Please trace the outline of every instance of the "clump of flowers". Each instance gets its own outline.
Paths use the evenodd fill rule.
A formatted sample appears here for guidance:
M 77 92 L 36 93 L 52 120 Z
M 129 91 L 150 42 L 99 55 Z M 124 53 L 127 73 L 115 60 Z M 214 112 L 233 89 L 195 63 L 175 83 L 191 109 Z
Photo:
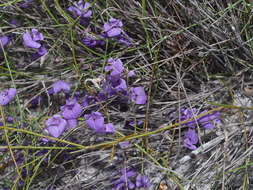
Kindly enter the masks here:
M 190 150 L 194 150 L 197 148 L 196 145 L 198 142 L 198 137 L 195 131 L 195 128 L 197 125 L 198 124 L 206 129 L 212 129 L 215 125 L 216 124 L 220 124 L 220 116 L 219 118 L 220 112 L 218 111 L 214 111 L 214 112 L 207 114 L 197 119 L 194 119 L 183 124 L 189 128 L 186 134 L 185 135 L 184 146 L 190 149 Z M 197 109 L 195 108 L 191 109 L 181 108 L 179 112 L 177 114 L 176 110 L 173 110 L 173 111 L 169 113 L 169 119 L 171 116 L 178 121 L 176 122 L 181 122 L 187 120 L 188 120 L 197 116 Z M 205 110 L 201 112 L 198 114 L 203 114 L 209 111 L 207 110 Z
M 114 190 L 119 190 L 134 189 L 135 187 L 140 188 L 149 189 L 151 185 L 147 176 L 145 175 L 138 174 L 137 177 L 136 176 L 136 174 L 135 170 L 130 168 L 126 169 L 122 168 L 120 174 L 121 174 L 120 178 L 113 181 L 114 186 L 113 189 Z M 116 172 L 113 175 L 115 176 L 119 174 L 120 173 Z M 136 184 L 133 182 L 135 179 L 136 183 Z
M 16 89 L 12 88 L 8 89 L 4 89 L 0 94 L 0 105 L 4 106 L 6 105 L 15 97 L 16 93 Z
M 92 11 L 88 9 L 92 6 L 87 2 L 83 3 L 83 1 L 81 0 L 79 0 L 76 6 L 70 6 L 68 9 L 68 10 L 71 14 L 71 16 L 75 19 L 79 17 L 80 17 L 79 21 L 81 22 L 79 23 L 85 27 L 87 27 L 88 23 L 87 19 L 92 16 Z
M 47 52 L 46 48 L 45 47 L 41 45 L 41 41 L 45 40 L 44 39 L 44 37 L 42 33 L 41 33 L 36 29 L 32 29 L 31 34 L 30 32 L 26 32 L 23 36 L 23 39 L 25 46 L 31 48 L 36 49 L 36 52 L 34 54 L 34 58 L 36 59 L 41 56 L 45 55 Z

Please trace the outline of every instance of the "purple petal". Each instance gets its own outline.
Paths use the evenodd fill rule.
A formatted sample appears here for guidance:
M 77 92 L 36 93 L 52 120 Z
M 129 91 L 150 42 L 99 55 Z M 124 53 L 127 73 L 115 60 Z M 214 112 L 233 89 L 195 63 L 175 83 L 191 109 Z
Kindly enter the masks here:
M 184 141 L 184 145 L 185 147 L 190 149 L 191 150 L 195 150 L 196 148 L 196 146 L 192 144 L 192 143 L 190 139 L 186 138 Z
M 198 136 L 197 135 L 193 129 L 189 128 L 185 135 L 185 139 L 186 138 L 190 140 L 192 144 L 196 144 L 198 141 Z

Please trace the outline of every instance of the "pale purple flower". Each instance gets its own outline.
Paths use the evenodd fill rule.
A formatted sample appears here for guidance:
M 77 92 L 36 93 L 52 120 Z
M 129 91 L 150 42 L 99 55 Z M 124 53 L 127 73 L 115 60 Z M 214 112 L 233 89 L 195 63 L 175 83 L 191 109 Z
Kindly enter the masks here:
M 2 36 L 1 38 L 0 36 L 0 41 L 1 41 L 3 48 L 8 42 L 9 41 L 7 36 Z M 1 45 L 0 48 L 1 50 Z
M 0 94 L 0 105 L 4 106 L 6 105 L 15 97 L 16 93 L 16 89 L 12 88 L 8 89 L 4 89 Z
M 143 175 L 139 174 L 136 179 L 136 187 L 141 188 L 142 187 L 146 189 L 149 189 L 151 185 L 147 176 L 145 175 L 141 176 Z
M 64 132 L 67 125 L 67 121 L 64 119 L 59 115 L 54 115 L 53 117 L 49 118 L 46 122 L 46 128 L 43 130 L 47 133 L 51 135 L 56 138 L 57 138 L 62 135 L 63 131 Z
M 32 36 L 30 32 L 28 32 L 23 35 L 23 39 L 25 46 L 32 48 L 33 48 L 37 49 L 41 47 L 41 44 L 37 41 L 41 41 L 44 40 L 43 34 L 38 32 L 38 30 L 36 29 L 32 29 Z
M 191 150 L 195 150 L 196 148 L 195 144 L 199 143 L 198 142 L 198 137 L 194 130 L 194 129 L 189 128 L 185 135 L 184 146 L 190 149 Z
M 108 60 L 109 66 L 106 66 L 104 70 L 107 71 L 105 72 L 111 71 L 110 74 L 111 76 L 115 76 L 120 75 L 123 71 L 124 69 L 122 61 L 119 59 L 118 58 L 115 62 L 113 58 L 111 58 Z
M 89 106 L 90 104 L 94 104 L 95 102 L 95 101 L 94 97 L 89 95 L 85 95 L 85 96 L 82 101 L 82 105 L 85 107 Z
M 108 37 L 116 37 L 120 35 L 122 31 L 121 28 L 123 25 L 122 21 L 112 18 L 108 21 L 110 22 L 106 22 L 104 25 L 104 30 L 106 33 Z
M 143 88 L 141 87 L 131 87 L 130 90 L 131 94 L 131 98 L 132 102 L 135 102 L 135 104 L 145 104 L 147 100 L 147 97 L 145 92 Z
M 60 80 L 56 82 L 53 84 L 53 91 L 54 93 L 58 93 L 62 91 L 66 92 L 64 93 L 69 93 L 70 91 L 70 85 L 66 82 Z
M 77 4 L 77 7 L 73 6 L 71 6 L 68 8 L 68 12 L 69 11 L 74 15 L 72 16 L 77 17 L 81 16 L 83 18 L 87 18 L 91 16 L 92 12 L 91 10 L 87 10 L 92 6 L 87 2 L 85 2 L 85 5 L 82 0 L 79 0 Z
M 86 121 L 86 124 L 97 133 L 114 133 L 114 128 L 113 124 L 109 123 L 110 124 L 104 124 L 104 118 L 102 114 L 98 112 L 93 112 L 90 114 L 85 114 L 84 117 Z
M 76 119 L 81 115 L 82 111 L 82 106 L 75 100 L 77 99 L 72 99 L 71 101 L 67 100 L 66 99 L 66 104 L 60 108 L 62 112 L 62 116 L 66 119 Z

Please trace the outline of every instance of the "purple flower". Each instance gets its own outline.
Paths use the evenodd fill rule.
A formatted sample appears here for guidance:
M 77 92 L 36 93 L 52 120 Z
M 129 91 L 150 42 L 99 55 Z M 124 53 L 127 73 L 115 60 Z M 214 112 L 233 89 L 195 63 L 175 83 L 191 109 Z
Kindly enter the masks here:
M 83 18 L 87 18 L 91 16 L 92 12 L 91 10 L 87 10 L 92 6 L 88 3 L 86 1 L 84 5 L 82 0 L 79 0 L 77 4 L 77 7 L 73 6 L 71 6 L 68 8 L 68 12 L 69 11 L 74 15 L 72 16 L 77 17 L 81 16 Z
M 43 46 L 41 46 L 38 50 L 38 51 L 33 54 L 35 60 L 44 55 L 47 53 L 47 49 Z
M 198 137 L 194 130 L 194 129 L 189 128 L 185 135 L 184 146 L 190 149 L 191 150 L 195 150 L 196 148 L 195 144 L 199 143 L 198 142 Z
M 46 122 L 46 128 L 43 130 L 47 133 L 51 135 L 56 138 L 58 138 L 64 131 L 67 125 L 67 121 L 64 119 L 60 117 L 62 116 L 58 115 L 54 115 L 53 117 L 49 118 Z
M 60 91 L 64 91 L 65 93 L 69 93 L 70 91 L 70 85 L 66 82 L 60 80 L 56 82 L 53 84 L 53 89 L 54 93 L 59 93 Z
M 66 104 L 60 108 L 62 112 L 62 116 L 66 119 L 76 119 L 81 115 L 82 111 L 82 106 L 76 101 L 77 100 L 73 98 L 71 101 L 66 100 Z
M 111 76 L 115 76 L 120 75 L 123 71 L 124 69 L 122 61 L 119 59 L 118 58 L 115 62 L 113 58 L 111 58 L 108 60 L 109 66 L 106 66 L 105 69 L 106 72 L 111 71 L 110 74 Z
M 140 188 L 141 187 L 148 189 L 149 189 L 151 185 L 147 176 L 145 175 L 141 176 L 143 175 L 139 174 L 136 179 L 136 187 Z
M 6 105 L 15 97 L 16 93 L 16 89 L 12 88 L 8 89 L 4 89 L 0 94 L 0 105 L 4 106 Z
M 127 189 L 127 185 L 126 187 L 127 184 L 129 189 L 133 189 L 135 188 L 135 184 L 128 178 L 130 178 L 136 175 L 136 172 L 134 170 L 130 169 L 125 170 L 123 167 L 121 170 L 121 175 L 120 179 L 114 181 L 114 186 L 112 190 L 123 190 Z
M 8 42 L 9 41 L 7 36 L 2 36 L 1 38 L 0 36 L 0 41 L 1 41 L 3 48 Z M 1 45 L 0 47 L 1 49 Z
M 131 94 L 131 98 L 132 102 L 135 102 L 135 104 L 145 104 L 147 100 L 147 97 L 145 92 L 143 88 L 141 87 L 131 87 L 130 90 Z
M 30 32 L 28 32 L 23 35 L 23 39 L 25 46 L 32 48 L 33 48 L 37 49 L 41 47 L 41 44 L 38 42 L 36 41 L 40 41 L 44 40 L 43 34 L 38 32 L 38 30 L 36 29 L 32 29 L 32 36 Z
M 219 117 L 220 113 L 219 111 L 215 111 L 211 113 L 206 115 L 199 118 L 198 121 L 204 128 L 208 129 L 212 129 L 214 126 L 214 122 L 218 124 L 222 123 L 221 122 Z M 202 114 L 208 112 L 208 110 L 204 110 L 204 111 L 199 114 Z
M 108 21 L 110 22 L 106 22 L 104 25 L 104 30 L 106 33 L 108 37 L 116 37 L 120 35 L 122 31 L 121 28 L 123 25 L 122 21 L 112 18 Z
M 104 118 L 101 113 L 97 112 L 93 112 L 90 114 L 85 114 L 84 117 L 86 121 L 86 124 L 91 128 L 97 133 L 114 133 L 114 128 L 113 124 L 109 123 L 110 124 L 104 124 Z

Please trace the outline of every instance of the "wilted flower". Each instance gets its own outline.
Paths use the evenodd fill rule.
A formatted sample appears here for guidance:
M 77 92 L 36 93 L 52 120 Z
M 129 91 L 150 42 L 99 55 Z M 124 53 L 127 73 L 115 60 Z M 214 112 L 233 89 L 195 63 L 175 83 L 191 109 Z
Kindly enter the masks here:
M 194 130 L 194 129 L 189 128 L 185 135 L 184 146 L 192 150 L 195 150 L 196 148 L 195 144 L 199 143 L 198 142 L 198 137 Z
M 131 87 L 130 89 L 131 95 L 131 99 L 134 103 L 135 101 L 135 104 L 145 104 L 147 100 L 147 97 L 145 92 L 143 88 L 141 87 Z
M 81 115 L 82 111 L 82 106 L 76 101 L 77 100 L 73 98 L 71 101 L 66 100 L 66 104 L 63 106 L 61 106 L 62 116 L 66 119 L 75 119 L 79 117 Z
M 135 184 L 129 179 L 137 174 L 136 173 L 134 170 L 130 169 L 125 170 L 123 167 L 121 170 L 121 175 L 120 179 L 118 179 L 113 182 L 114 184 L 113 190 L 123 190 L 127 189 L 127 184 L 129 189 L 133 189 L 135 188 Z
M 8 89 L 4 89 L 0 94 L 0 105 L 4 106 L 6 105 L 15 97 L 16 93 L 16 89 L 12 88 Z
M 68 122 L 64 119 L 60 117 L 62 116 L 58 115 L 54 115 L 53 117 L 49 118 L 46 122 L 46 128 L 43 130 L 47 133 L 51 135 L 56 138 L 58 138 L 64 131 L 66 127 L 67 123 Z
M 123 25 L 122 21 L 112 18 L 108 21 L 110 22 L 106 22 L 104 25 L 104 30 L 106 33 L 108 37 L 116 37 L 120 35 L 122 31 L 121 28 Z
M 145 175 L 141 176 L 143 175 L 139 174 L 136 179 L 136 187 L 140 188 L 141 187 L 148 189 L 149 189 L 151 185 L 147 176 Z
M 109 66 L 106 66 L 104 70 L 107 71 L 105 72 L 111 71 L 110 74 L 111 76 L 115 76 L 120 75 L 123 71 L 124 69 L 122 61 L 119 59 L 118 58 L 115 62 L 113 58 L 111 58 L 108 60 Z
M 54 93 L 58 93 L 62 91 L 66 92 L 64 93 L 69 93 L 70 91 L 70 85 L 66 82 L 60 80 L 56 82 L 53 84 L 53 91 Z
M 86 124 L 91 128 L 97 133 L 114 133 L 114 127 L 112 123 L 106 124 L 104 124 L 104 118 L 101 113 L 97 112 L 93 112 L 90 114 L 85 114 L 84 117 L 86 121 Z
M 92 6 L 88 3 L 86 1 L 84 5 L 82 0 L 79 0 L 77 4 L 77 7 L 73 6 L 71 6 L 67 9 L 73 14 L 74 18 L 81 16 L 83 18 L 87 18 L 91 16 L 92 12 L 91 10 L 87 10 Z

